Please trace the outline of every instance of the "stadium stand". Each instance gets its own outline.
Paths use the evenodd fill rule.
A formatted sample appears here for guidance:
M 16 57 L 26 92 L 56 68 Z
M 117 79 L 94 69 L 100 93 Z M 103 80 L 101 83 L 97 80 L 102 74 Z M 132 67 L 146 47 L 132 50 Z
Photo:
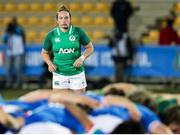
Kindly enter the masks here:
M 83 16 L 81 20 L 81 25 L 91 25 L 93 21 L 91 17 L 89 16 Z
M 23 26 L 27 24 L 27 19 L 23 16 L 18 16 L 18 20 L 19 24 L 21 24 Z
M 72 16 L 74 17 L 71 18 L 72 24 L 77 25 L 81 24 L 80 23 L 80 19 L 76 17 Z
M 26 11 L 30 9 L 30 5 L 28 3 L 24 2 L 20 3 L 17 5 L 17 10 L 20 12 Z
M 180 2 L 179 2 L 175 5 L 175 9 L 176 13 L 180 13 Z
M 93 0 L 89 1 L 79 0 L 63 0 L 59 3 L 59 0 L 50 1 L 52 0 L 31 0 L 21 1 L 17 0 L 11 1 L 2 0 L 0 4 L 1 17 L 0 22 L 1 25 L 0 28 L 2 34 L 5 28 L 5 27 L 9 21 L 12 16 L 17 16 L 20 24 L 22 24 L 26 31 L 33 31 L 38 34 L 41 30 L 47 31 L 51 29 L 56 23 L 54 18 L 56 12 L 59 5 L 60 4 L 64 4 L 68 6 L 72 13 L 72 23 L 78 26 L 81 26 L 89 33 L 90 37 L 94 39 L 94 35 L 92 33 L 97 30 L 107 35 L 111 34 L 113 27 L 113 21 L 109 14 L 109 11 L 111 6 L 112 0 L 103 0 L 99 1 Z M 136 13 L 134 15 L 130 21 L 130 36 L 135 39 L 139 39 L 142 33 L 148 30 L 147 26 L 152 25 L 155 20 L 156 19 L 161 16 L 168 14 L 170 9 L 175 2 L 177 2 L 175 8 L 176 12 L 180 12 L 180 3 L 176 0 L 164 0 L 162 3 L 162 0 L 158 0 L 154 1 L 150 0 L 128 0 L 134 5 L 140 7 L 140 10 Z M 107 44 L 107 40 L 101 38 L 101 36 L 95 36 L 98 37 L 95 42 L 102 44 Z M 175 25 L 176 28 L 179 28 L 179 21 L 177 18 Z M 28 43 L 35 43 L 34 40 L 30 40 L 33 38 L 27 39 Z M 153 39 L 155 41 L 156 41 L 154 36 Z M 152 41 L 151 37 L 150 40 Z M 152 9 L 153 6 L 153 11 Z
M 10 22 L 11 18 L 12 17 L 7 16 L 5 17 L 4 17 L 2 22 L 4 26 L 5 25 L 6 25 Z
M 28 31 L 27 34 L 27 42 L 33 42 L 35 40 L 37 33 L 34 31 Z
M 94 18 L 94 25 L 104 25 L 108 22 L 107 21 L 106 22 L 107 18 L 100 16 L 98 16 Z
M 174 27 L 179 28 L 180 28 L 180 16 L 179 16 L 175 18 Z
M 1 2 L 0 4 L 0 11 L 2 12 L 4 10 L 4 6 Z
M 81 8 L 83 12 L 92 11 L 96 10 L 95 9 L 95 7 L 93 3 L 91 2 L 84 2 L 82 8 Z
M 43 16 L 41 20 L 42 25 L 51 25 L 55 23 L 55 19 L 50 16 Z
M 33 17 L 28 18 L 28 25 L 32 25 L 31 26 L 35 25 L 39 25 L 41 22 L 41 21 L 38 17 L 34 16 L 31 16 Z
M 31 11 L 40 11 L 44 8 L 43 7 L 41 3 L 37 3 L 35 2 L 31 4 L 30 7 Z
M 55 11 L 56 7 L 56 5 L 55 4 L 51 2 L 46 2 L 48 3 L 44 3 L 43 6 L 43 10 L 46 11 Z
M 9 2 L 5 4 L 5 11 L 9 12 L 10 11 L 16 11 L 17 7 L 15 3 Z
M 76 2 L 73 2 L 69 4 L 69 7 L 73 13 L 75 11 L 76 12 L 80 10 L 81 8 L 81 7 L 80 3 Z
M 145 44 L 149 44 L 154 45 L 158 43 L 159 35 L 159 30 L 155 29 L 154 30 L 150 30 L 148 34 L 149 35 L 147 35 L 143 37 L 142 38 L 143 43 Z
M 96 4 L 96 9 L 95 7 L 96 11 L 101 12 L 109 12 L 109 5 L 103 2 L 100 2 Z

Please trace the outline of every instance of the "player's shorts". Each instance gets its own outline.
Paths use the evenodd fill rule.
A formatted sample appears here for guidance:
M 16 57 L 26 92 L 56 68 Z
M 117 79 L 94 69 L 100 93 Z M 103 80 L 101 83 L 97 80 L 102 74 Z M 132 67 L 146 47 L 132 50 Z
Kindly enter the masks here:
M 85 73 L 83 72 L 79 74 L 70 76 L 66 76 L 58 74 L 53 72 L 53 81 L 52 79 L 53 86 L 52 84 L 53 89 L 68 89 L 77 90 L 82 89 L 87 87 L 86 79 L 85 77 Z
M 89 119 L 93 122 L 94 126 L 95 127 L 101 130 L 102 132 L 107 133 L 111 133 L 118 125 L 123 123 L 123 119 L 119 118 L 119 117 L 108 114 L 101 114 L 103 115 L 92 116 L 88 116 Z M 112 122 L 109 122 L 110 121 Z

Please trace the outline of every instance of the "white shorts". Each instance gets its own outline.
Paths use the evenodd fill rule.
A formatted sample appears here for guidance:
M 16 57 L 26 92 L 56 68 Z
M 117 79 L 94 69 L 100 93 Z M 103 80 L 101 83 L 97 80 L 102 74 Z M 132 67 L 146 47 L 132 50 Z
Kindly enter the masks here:
M 77 90 L 82 89 L 87 87 L 86 79 L 85 77 L 85 73 L 83 72 L 79 74 L 70 76 L 66 76 L 58 74 L 53 72 L 53 81 L 52 79 L 53 86 L 52 84 L 53 89 L 68 89 Z
M 123 123 L 123 120 L 120 118 L 116 116 L 114 116 L 110 114 L 101 114 L 103 115 L 91 116 L 89 114 L 88 118 L 93 122 L 94 126 L 95 127 L 99 129 L 105 133 L 108 134 L 112 132 L 119 124 Z

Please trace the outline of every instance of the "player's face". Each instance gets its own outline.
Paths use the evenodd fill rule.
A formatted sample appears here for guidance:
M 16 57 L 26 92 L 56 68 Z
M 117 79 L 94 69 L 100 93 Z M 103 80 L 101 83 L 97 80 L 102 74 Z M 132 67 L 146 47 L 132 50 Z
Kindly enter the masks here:
M 180 134 L 180 125 L 175 123 L 171 123 L 169 126 L 173 132 L 174 133 L 176 134 Z
M 70 17 L 69 13 L 66 11 L 62 11 L 58 13 L 58 15 L 57 22 L 60 28 L 64 29 L 68 29 L 70 25 L 71 20 Z

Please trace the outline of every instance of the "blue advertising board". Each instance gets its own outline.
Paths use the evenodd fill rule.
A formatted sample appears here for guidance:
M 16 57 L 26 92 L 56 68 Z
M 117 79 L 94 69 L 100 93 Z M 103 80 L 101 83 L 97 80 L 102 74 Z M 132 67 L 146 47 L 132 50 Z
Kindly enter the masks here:
M 138 47 L 136 48 L 136 52 L 134 58 L 133 64 L 131 72 L 131 76 L 141 76 L 160 77 L 180 77 L 180 47 L 177 47 L 173 46 L 171 47 Z
M 180 77 L 180 47 L 172 46 L 174 47 L 151 47 L 153 46 L 146 47 L 148 46 L 144 47 L 140 46 L 142 47 L 136 47 L 134 57 L 133 64 L 131 70 L 128 70 L 127 74 L 134 77 Z M 108 47 L 103 45 L 99 45 L 94 47 L 95 51 L 91 57 L 87 58 L 85 62 L 86 72 L 87 76 L 110 77 L 114 76 L 115 72 L 114 65 L 112 58 L 111 59 L 112 52 L 111 48 Z M 46 69 L 44 69 L 43 64 L 43 63 L 40 52 L 41 50 L 41 46 L 35 45 L 27 45 L 25 52 L 26 50 L 25 63 L 24 74 L 27 75 L 39 76 L 43 74 Z M 5 74 L 4 64 L 5 60 L 4 50 L 3 46 L 0 46 L 0 76 L 6 75 Z

